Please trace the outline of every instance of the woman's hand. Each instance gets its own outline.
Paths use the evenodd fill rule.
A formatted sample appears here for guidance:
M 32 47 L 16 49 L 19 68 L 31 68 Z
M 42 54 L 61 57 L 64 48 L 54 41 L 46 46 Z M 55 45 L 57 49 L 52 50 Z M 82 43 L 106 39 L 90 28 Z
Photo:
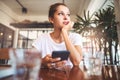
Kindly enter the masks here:
M 48 67 L 49 68 L 62 67 L 64 64 L 65 66 L 66 61 L 61 61 L 60 62 L 61 58 L 51 58 L 53 57 L 49 54 L 45 56 L 42 60 L 42 65 Z
M 64 24 L 62 30 L 67 30 L 67 31 L 72 29 L 74 24 L 74 22 L 70 21 L 72 22 L 67 23 L 69 24 Z

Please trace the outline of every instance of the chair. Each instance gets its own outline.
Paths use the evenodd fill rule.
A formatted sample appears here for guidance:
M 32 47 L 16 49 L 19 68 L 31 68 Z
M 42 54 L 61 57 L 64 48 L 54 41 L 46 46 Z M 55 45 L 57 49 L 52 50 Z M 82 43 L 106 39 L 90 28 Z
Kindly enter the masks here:
M 0 65 L 7 64 L 8 64 L 8 60 L 10 59 L 9 56 L 9 48 L 0 48 Z

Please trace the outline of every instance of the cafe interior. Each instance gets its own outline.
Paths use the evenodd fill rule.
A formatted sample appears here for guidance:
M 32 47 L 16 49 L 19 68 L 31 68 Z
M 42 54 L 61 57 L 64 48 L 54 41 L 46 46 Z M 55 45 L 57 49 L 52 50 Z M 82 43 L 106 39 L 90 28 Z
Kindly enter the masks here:
M 120 0 L 0 0 L 0 80 L 120 80 L 120 45 L 120 22 Z M 75 32 L 79 33 L 82 37 L 82 42 L 83 58 L 79 66 L 80 67 L 73 67 L 65 66 L 63 70 L 63 68 L 57 69 L 48 69 L 44 68 L 40 69 L 39 73 L 38 78 L 30 79 L 24 78 L 26 79 L 20 79 L 14 78 L 14 71 L 10 69 L 5 69 L 8 67 L 10 67 L 9 54 L 7 54 L 8 58 L 8 60 L 2 59 L 2 55 L 6 55 L 4 54 L 10 52 L 6 50 L 13 49 L 31 49 L 33 41 L 37 39 L 41 34 L 45 33 L 49 33 L 53 31 L 53 27 L 50 23 L 48 17 L 48 10 L 50 5 L 58 2 L 66 4 L 69 7 L 71 16 L 71 20 L 75 23 L 72 31 Z M 95 67 L 95 63 L 100 63 L 95 61 L 94 59 L 91 64 L 89 64 L 89 60 L 84 58 L 87 58 L 92 55 L 92 58 L 96 59 L 96 56 L 100 57 L 103 56 L 100 59 L 102 63 L 102 67 L 99 72 L 98 68 L 93 68 Z M 93 67 L 89 69 L 93 71 L 90 72 L 88 68 L 92 66 Z M 85 68 L 85 64 L 90 65 L 86 67 Z M 76 23 L 82 23 L 81 25 L 79 24 L 79 25 Z M 81 30 L 83 26 L 84 28 L 85 29 Z M 90 28 L 90 31 L 86 30 Z M 111 20 L 113 22 L 108 22 Z M 98 70 L 97 72 L 96 74 L 96 70 Z M 94 23 L 91 22 L 94 21 Z

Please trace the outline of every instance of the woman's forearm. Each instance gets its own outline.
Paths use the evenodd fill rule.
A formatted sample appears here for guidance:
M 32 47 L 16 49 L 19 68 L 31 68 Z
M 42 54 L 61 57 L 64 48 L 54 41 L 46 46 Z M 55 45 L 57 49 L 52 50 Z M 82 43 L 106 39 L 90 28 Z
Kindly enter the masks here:
M 67 50 L 71 51 L 70 52 L 70 59 L 74 66 L 75 65 L 79 65 L 80 62 L 82 57 L 82 52 L 79 46 L 74 46 L 71 42 L 68 36 L 68 35 L 67 31 L 63 29 L 62 31 L 62 35 L 64 39 Z

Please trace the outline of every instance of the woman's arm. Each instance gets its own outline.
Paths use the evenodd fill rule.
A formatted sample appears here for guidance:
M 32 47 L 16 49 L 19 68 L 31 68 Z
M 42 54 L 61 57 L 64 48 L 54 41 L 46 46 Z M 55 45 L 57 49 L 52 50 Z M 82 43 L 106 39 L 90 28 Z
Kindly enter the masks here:
M 73 45 L 68 36 L 68 28 L 66 28 L 66 25 L 63 29 L 62 27 L 62 35 L 64 39 L 67 50 L 71 51 L 70 52 L 70 59 L 73 65 L 75 66 L 79 65 L 80 62 L 82 58 L 82 50 L 80 46 L 81 45 L 75 45 L 77 46 Z M 74 24 L 70 25 L 71 26 Z M 68 25 L 67 27 L 69 27 Z

